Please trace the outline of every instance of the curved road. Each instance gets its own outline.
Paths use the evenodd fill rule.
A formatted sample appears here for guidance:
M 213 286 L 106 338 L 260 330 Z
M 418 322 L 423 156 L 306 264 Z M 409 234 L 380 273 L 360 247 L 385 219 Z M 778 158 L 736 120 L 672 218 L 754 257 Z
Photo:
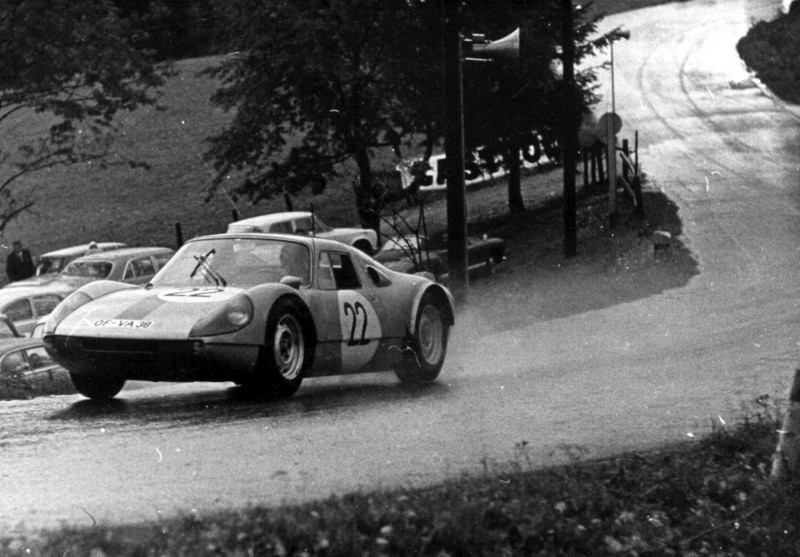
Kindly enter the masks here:
M 685 440 L 741 415 L 741 405 L 761 394 L 784 394 L 797 365 L 800 286 L 800 119 L 748 84 L 734 46 L 752 18 L 771 13 L 780 2 L 730 0 L 677 3 L 607 18 L 602 29 L 625 24 L 632 32 L 631 40 L 615 44 L 616 105 L 625 122 L 624 138 L 639 130 L 643 170 L 679 205 L 688 245 L 700 258 L 701 272 L 687 287 L 635 302 L 501 332 L 492 332 L 491 315 L 463 312 L 456 327 L 446 368 L 439 383 L 406 391 L 389 374 L 308 382 L 292 400 L 268 403 L 243 398 L 238 390 L 218 385 L 166 385 L 124 392 L 122 401 L 101 407 L 75 397 L 54 397 L 0 405 L 0 532 L 21 523 L 28 527 L 155 519 L 177 513 L 205 513 L 227 506 L 282 503 L 359 489 L 424 484 L 510 462 L 537 466 Z

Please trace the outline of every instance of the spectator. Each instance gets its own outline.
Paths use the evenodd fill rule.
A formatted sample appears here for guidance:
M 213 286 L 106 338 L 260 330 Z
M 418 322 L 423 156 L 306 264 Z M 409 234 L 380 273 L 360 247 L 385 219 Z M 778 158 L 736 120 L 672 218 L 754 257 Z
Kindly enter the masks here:
M 6 274 L 10 282 L 13 282 L 26 279 L 34 275 L 35 269 L 32 257 L 29 250 L 25 249 L 20 240 L 14 240 L 12 252 L 8 256 L 6 262 Z

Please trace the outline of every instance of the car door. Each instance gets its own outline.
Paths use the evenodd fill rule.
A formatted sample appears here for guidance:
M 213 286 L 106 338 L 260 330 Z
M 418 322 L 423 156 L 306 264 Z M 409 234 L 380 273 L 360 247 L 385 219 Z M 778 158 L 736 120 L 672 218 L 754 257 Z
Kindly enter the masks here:
M 317 324 L 319 346 L 318 355 L 322 360 L 318 363 L 326 369 L 319 369 L 320 374 L 335 373 L 354 373 L 372 370 L 370 365 L 378 355 L 386 324 L 385 312 L 372 283 L 368 281 L 350 254 L 345 251 L 323 250 L 318 253 L 315 275 L 316 288 L 309 291 L 308 300 Z
M 23 375 L 28 383 L 46 386 L 54 381 L 58 373 L 66 374 L 66 371 L 54 362 L 46 351 L 44 345 L 27 348 L 22 350 L 25 358 L 27 368 Z

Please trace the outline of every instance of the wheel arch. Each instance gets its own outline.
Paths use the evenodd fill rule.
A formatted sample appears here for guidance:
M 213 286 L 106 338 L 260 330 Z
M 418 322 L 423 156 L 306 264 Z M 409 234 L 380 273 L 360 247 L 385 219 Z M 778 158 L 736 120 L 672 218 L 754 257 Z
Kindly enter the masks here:
M 272 304 L 266 318 L 265 325 L 270 322 L 270 318 L 275 307 L 280 303 L 288 302 L 297 307 L 300 313 L 300 317 L 301 325 L 308 338 L 307 349 L 307 361 L 305 365 L 305 369 L 309 369 L 313 364 L 318 337 L 315 320 L 310 309 L 302 297 L 294 293 L 284 293 L 276 298 Z M 268 332 L 265 329 L 264 334 Z
M 432 283 L 418 291 L 415 297 L 412 308 L 413 308 L 408 325 L 408 332 L 413 335 L 416 331 L 416 325 L 421 303 L 424 296 L 428 294 L 434 297 L 441 305 L 444 311 L 447 326 L 450 327 L 454 325 L 455 317 L 454 302 L 451 294 L 442 286 L 436 283 Z

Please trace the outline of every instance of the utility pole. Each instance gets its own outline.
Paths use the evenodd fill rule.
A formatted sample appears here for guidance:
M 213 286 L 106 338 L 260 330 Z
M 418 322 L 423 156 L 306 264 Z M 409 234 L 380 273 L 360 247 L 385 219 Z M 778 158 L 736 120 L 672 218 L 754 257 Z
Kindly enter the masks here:
M 447 237 L 449 276 L 449 284 L 456 299 L 462 303 L 466 301 L 468 286 L 468 266 L 466 240 L 467 230 L 465 185 L 464 170 L 465 160 L 463 106 L 462 59 L 459 8 L 460 2 L 456 0 L 440 0 L 442 21 L 444 25 L 443 34 L 445 80 L 444 84 L 445 104 L 445 148 L 447 176 L 446 201 L 447 209 Z
M 573 36 L 573 11 L 572 0 L 562 0 L 563 11 L 562 20 L 562 50 L 563 82 L 565 93 L 562 109 L 563 135 L 563 147 L 564 229 L 564 253 L 567 258 L 577 255 L 576 192 L 576 172 L 578 137 L 579 131 L 575 112 L 577 107 L 574 97 L 574 69 L 575 47 Z

